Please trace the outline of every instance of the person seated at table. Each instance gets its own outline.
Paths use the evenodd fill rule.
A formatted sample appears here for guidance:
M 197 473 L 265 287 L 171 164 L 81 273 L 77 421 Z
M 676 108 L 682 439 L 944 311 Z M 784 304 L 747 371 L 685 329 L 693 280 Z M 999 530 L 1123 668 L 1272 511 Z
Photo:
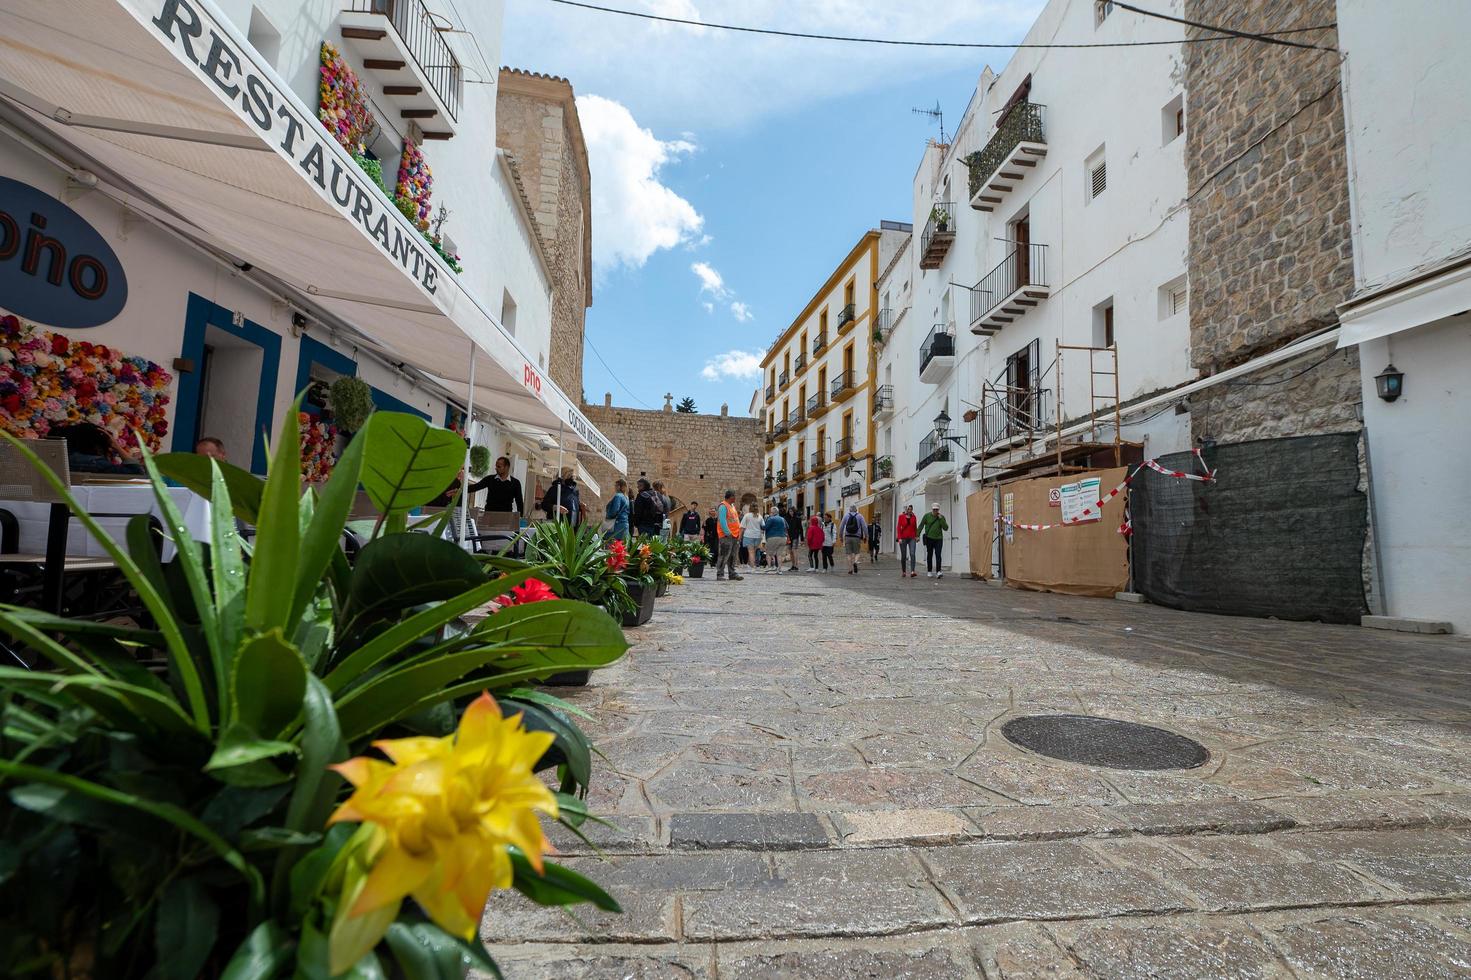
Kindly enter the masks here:
M 198 439 L 195 444 L 194 452 L 199 455 L 207 456 L 222 462 L 227 462 L 227 455 L 223 442 L 219 438 L 211 436 L 205 436 Z
M 47 437 L 66 441 L 69 469 L 74 472 L 141 476 L 145 472 L 139 464 L 130 461 L 128 455 L 107 430 L 95 424 L 83 422 L 60 426 L 51 429 Z

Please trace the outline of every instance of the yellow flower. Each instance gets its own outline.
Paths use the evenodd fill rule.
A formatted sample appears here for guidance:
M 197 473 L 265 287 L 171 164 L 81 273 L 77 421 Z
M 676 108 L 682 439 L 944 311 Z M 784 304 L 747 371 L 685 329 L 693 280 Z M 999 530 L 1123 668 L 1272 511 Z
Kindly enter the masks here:
M 366 846 L 367 879 L 347 880 L 330 942 L 334 973 L 346 968 L 371 949 L 394 919 L 402 899 L 411 895 L 442 929 L 471 940 L 491 890 L 512 885 L 513 871 L 507 847 L 516 846 L 539 871 L 547 844 L 536 812 L 557 816 L 555 795 L 536 777 L 533 768 L 555 739 L 551 733 L 525 731 L 521 714 L 505 719 L 487 692 L 466 708 L 454 737 L 413 737 L 373 743 L 393 762 L 358 756 L 334 767 L 356 788 L 328 822 L 357 821 L 374 827 Z M 350 920 L 365 916 L 374 924 L 366 930 Z

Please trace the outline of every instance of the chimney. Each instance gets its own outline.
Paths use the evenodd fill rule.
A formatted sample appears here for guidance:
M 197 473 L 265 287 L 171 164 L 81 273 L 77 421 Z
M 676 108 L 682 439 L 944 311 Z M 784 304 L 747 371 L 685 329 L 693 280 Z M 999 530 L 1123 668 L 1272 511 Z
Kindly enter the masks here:
M 605 408 L 612 408 L 612 397 L 611 392 L 605 392 L 604 405 Z
M 720 411 L 720 415 L 723 417 L 728 417 L 729 412 L 729 408 L 728 403 L 722 403 Z

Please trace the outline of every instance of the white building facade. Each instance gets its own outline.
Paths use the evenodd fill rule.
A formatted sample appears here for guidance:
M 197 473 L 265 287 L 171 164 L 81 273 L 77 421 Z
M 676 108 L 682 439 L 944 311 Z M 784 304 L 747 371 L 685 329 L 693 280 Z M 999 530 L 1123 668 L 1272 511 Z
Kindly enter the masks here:
M 547 263 L 512 166 L 496 145 L 494 85 L 503 3 L 461 5 L 468 20 L 437 0 L 62 0 L 44 5 L 0 4 L 0 224 L 22 236 L 32 214 L 57 233 L 33 258 L 0 247 L 0 310 L 71 358 L 82 341 L 153 364 L 148 401 L 159 404 L 157 446 L 186 451 L 202 435 L 222 438 L 233 461 L 261 473 L 269 431 L 299 392 L 349 373 L 369 383 L 377 406 L 419 414 L 436 425 L 459 424 L 473 402 L 469 433 L 476 442 L 513 456 L 529 492 L 560 448 L 570 463 L 579 445 L 621 468 L 625 461 L 546 376 L 553 291 Z M 24 398 L 6 403 L 13 426 L 44 435 L 47 407 Z M 105 277 L 83 268 L 75 282 L 52 273 L 95 253 Z M 401 205 L 400 165 L 408 163 L 410 204 Z M 352 127 L 347 141 L 322 116 Z M 41 55 L 59 50 L 76 56 L 63 62 Z M 89 406 L 70 406 L 89 421 Z
M 895 408 L 876 438 L 894 460 L 889 512 L 939 504 L 951 527 L 944 564 L 961 572 L 970 568 L 965 498 L 984 480 L 1053 451 L 1060 420 L 1065 440 L 1108 447 L 1075 463 L 1112 466 L 1117 411 L 1126 452 L 1137 458 L 1190 448 L 1188 414 L 1130 411 L 1128 406 L 1193 379 L 1189 358 L 1185 144 L 1186 111 L 1181 46 L 1165 43 L 1127 49 L 1128 68 L 1121 71 L 1119 49 L 1020 49 L 999 76 L 985 69 L 950 144 L 929 144 L 913 177 L 914 233 L 905 268 L 888 270 L 879 291 L 907 297 L 879 358 L 878 375 L 892 387 Z M 1178 26 L 1152 18 L 1120 17 L 1090 0 L 1052 0 L 1025 37 L 1027 42 L 1085 38 L 1107 43 L 1166 42 L 1179 37 Z
M 1465 164 L 1471 157 L 1471 91 L 1465 83 L 1463 41 L 1471 32 L 1471 8 L 1463 4 L 1413 3 L 1386 7 L 1356 0 L 1339 0 L 1337 20 L 1341 49 L 1356 292 L 1340 309 L 1340 346 L 1359 346 L 1381 606 L 1384 616 L 1451 624 L 1457 633 L 1471 632 L 1471 522 L 1462 498 L 1471 478 L 1465 429 L 1471 414 L 1471 197 L 1466 191 Z

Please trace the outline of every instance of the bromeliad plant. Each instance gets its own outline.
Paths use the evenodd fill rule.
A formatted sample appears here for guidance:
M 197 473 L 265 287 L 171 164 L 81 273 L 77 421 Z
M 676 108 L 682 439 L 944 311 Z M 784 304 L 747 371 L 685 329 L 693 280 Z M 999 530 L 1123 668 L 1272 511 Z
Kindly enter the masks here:
M 637 608 L 629 594 L 624 576 L 628 557 L 621 541 L 606 541 L 597 528 L 587 525 L 575 526 L 565 521 L 545 521 L 535 525 L 526 549 L 526 560 L 543 569 L 541 577 L 550 582 L 563 597 L 582 601 L 603 608 L 616 623 Z
M 163 564 L 146 515 L 132 519 L 121 547 L 72 501 L 74 511 L 129 579 L 147 613 L 138 627 L 69 620 L 25 608 L 0 605 L 0 628 L 47 669 L 0 668 L 0 787 L 11 804 L 0 813 L 0 973 L 11 976 L 201 977 L 457 977 L 473 966 L 496 972 L 473 933 L 489 890 L 513 886 L 541 904 L 618 905 L 594 883 L 544 860 L 539 814 L 576 826 L 584 818 L 589 749 L 556 700 L 521 686 L 557 673 L 605 666 L 627 649 L 618 625 L 589 604 L 550 597 L 543 569 L 504 559 L 480 562 L 438 535 L 408 532 L 408 513 L 442 491 L 463 463 L 464 441 L 411 415 L 376 411 L 347 447 L 324 486 L 301 494 L 296 405 L 277 430 L 267 479 L 192 453 L 144 457 L 166 531 L 178 556 Z M 212 521 L 207 545 L 192 540 L 164 483 L 165 476 L 211 499 Z M 339 543 L 360 483 L 381 515 L 351 565 Z M 504 595 L 499 609 L 472 628 L 459 617 Z M 532 774 L 553 765 L 563 778 L 555 793 Z M 241 541 L 235 517 L 256 526 L 253 544 Z M 68 488 L 16 442 L 59 493 Z M 454 707 L 477 697 L 456 726 Z

